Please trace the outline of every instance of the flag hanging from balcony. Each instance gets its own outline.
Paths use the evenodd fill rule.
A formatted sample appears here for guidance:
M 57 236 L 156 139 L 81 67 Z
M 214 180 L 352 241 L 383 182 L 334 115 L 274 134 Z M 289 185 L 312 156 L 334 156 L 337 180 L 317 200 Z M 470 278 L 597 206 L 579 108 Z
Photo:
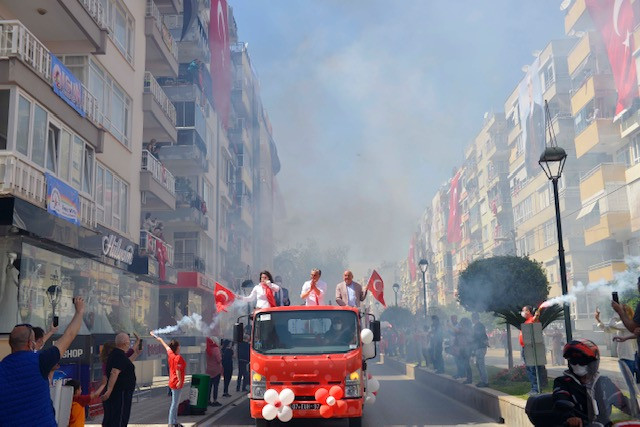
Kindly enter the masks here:
M 379 301 L 386 308 L 386 304 L 384 300 L 384 283 L 380 275 L 379 275 L 374 269 L 368 282 L 367 289 L 371 292 L 375 299 Z
M 586 0 L 586 5 L 588 12 L 600 33 L 605 44 L 615 83 L 618 94 L 618 98 L 615 111 L 616 117 L 630 107 L 634 99 L 638 97 L 638 86 L 635 61 L 632 55 L 635 49 L 633 35 L 634 28 L 636 24 L 632 5 L 630 0 L 601 1 L 597 0 Z
M 415 237 L 412 237 L 410 242 L 408 258 L 408 269 L 410 274 L 410 278 L 411 282 L 416 280 L 416 275 L 415 252 Z
M 544 104 L 540 76 L 540 62 L 537 57 L 529 67 L 524 78 L 520 83 L 518 90 L 518 101 L 520 126 L 522 130 L 520 138 L 522 138 L 522 151 L 518 152 L 518 155 L 524 153 L 524 160 L 528 178 L 537 175 L 540 171 L 540 167 L 538 163 L 540 156 L 545 150 L 545 118 L 543 104 Z
M 457 243 L 462 240 L 461 229 L 461 216 L 459 199 L 460 187 L 459 178 L 460 180 L 461 170 L 458 170 L 451 182 L 449 194 L 449 212 L 447 228 L 447 239 L 449 243 Z
M 198 9 L 197 0 L 185 0 L 183 8 L 183 19 L 181 36 L 180 41 L 182 41 L 187 33 L 190 29 L 196 19 L 198 13 Z
M 216 304 L 216 308 L 217 312 L 227 312 L 227 308 L 232 304 L 235 299 L 234 293 L 217 282 L 216 281 L 214 291 L 214 295 Z
M 214 106 L 221 119 L 223 125 L 226 129 L 228 126 L 230 111 L 231 93 L 231 72 L 232 68 L 231 63 L 229 41 L 228 16 L 227 0 L 212 0 L 211 3 L 209 29 L 209 46 L 211 55 L 210 64 L 213 90 Z

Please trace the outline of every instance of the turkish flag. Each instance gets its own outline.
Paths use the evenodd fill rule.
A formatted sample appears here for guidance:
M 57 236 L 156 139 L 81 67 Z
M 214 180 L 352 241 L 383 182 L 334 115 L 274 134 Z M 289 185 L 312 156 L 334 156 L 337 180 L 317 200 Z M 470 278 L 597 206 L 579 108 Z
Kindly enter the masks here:
M 596 0 L 585 0 L 586 6 L 592 19 L 600 33 L 605 44 L 615 83 L 618 94 L 618 98 L 615 112 L 616 116 L 632 105 L 633 99 L 638 97 L 638 86 L 635 61 L 633 55 L 635 48 L 633 38 L 635 22 L 631 0 L 612 0 L 608 1 Z
M 382 279 L 378 273 L 374 270 L 368 282 L 367 289 L 371 292 L 375 299 L 379 301 L 386 308 L 386 304 L 384 300 L 384 284 Z
M 461 218 L 459 198 L 460 187 L 459 182 L 461 171 L 459 170 L 451 181 L 449 196 L 449 210 L 447 234 L 447 239 L 449 243 L 456 243 L 462 241 L 461 226 Z
M 226 130 L 228 127 L 230 112 L 232 73 L 230 53 L 229 38 L 228 13 L 226 0 L 212 0 L 210 10 L 209 34 L 210 64 L 213 90 L 214 106 Z
M 216 281 L 214 291 L 214 295 L 216 304 L 216 308 L 217 312 L 227 312 L 227 308 L 232 304 L 235 299 L 234 293 L 217 282 Z

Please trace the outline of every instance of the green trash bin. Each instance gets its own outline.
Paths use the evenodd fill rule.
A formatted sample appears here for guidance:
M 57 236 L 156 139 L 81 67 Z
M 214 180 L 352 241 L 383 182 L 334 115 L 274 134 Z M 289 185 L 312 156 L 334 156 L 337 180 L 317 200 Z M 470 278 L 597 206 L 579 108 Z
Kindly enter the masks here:
M 202 374 L 192 374 L 191 385 L 189 396 L 191 414 L 204 414 L 207 408 L 209 397 L 209 392 L 210 376 Z

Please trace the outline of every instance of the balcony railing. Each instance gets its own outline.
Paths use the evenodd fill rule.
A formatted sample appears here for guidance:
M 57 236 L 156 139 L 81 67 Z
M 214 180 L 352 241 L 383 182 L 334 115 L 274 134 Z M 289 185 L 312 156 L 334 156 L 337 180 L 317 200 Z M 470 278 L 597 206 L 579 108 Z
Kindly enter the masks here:
M 44 171 L 11 153 L 0 153 L 0 193 L 9 193 L 21 197 L 38 206 L 44 209 L 46 208 L 46 195 L 47 189 L 45 175 Z M 96 225 L 96 206 L 94 201 L 80 193 L 79 198 L 80 204 L 79 211 L 80 223 L 93 229 Z
M 31 68 L 49 84 L 52 84 L 51 71 L 51 53 L 20 21 L 14 20 L 2 20 L 0 23 L 0 58 L 16 57 Z M 97 125 L 101 127 L 101 113 L 97 99 L 92 95 L 83 84 L 83 108 L 87 118 Z
M 196 271 L 204 274 L 206 270 L 206 264 L 204 259 L 192 253 L 177 253 L 175 256 L 175 263 L 174 267 L 177 269 L 189 271 Z
M 144 92 L 152 94 L 154 98 L 160 105 L 163 111 L 170 120 L 173 125 L 176 126 L 176 111 L 174 106 L 161 87 L 151 72 L 145 70 Z
M 167 255 L 166 263 L 170 265 L 174 265 L 174 250 L 172 246 L 165 242 L 161 239 L 157 237 L 150 232 L 146 230 L 140 230 L 140 248 L 143 255 L 150 255 L 157 259 L 156 255 L 159 245 L 160 244 L 164 244 L 166 251 L 166 257 Z
M 97 24 L 103 29 L 107 29 L 106 16 L 101 0 L 80 0 L 81 3 L 88 12 L 92 17 Z
M 156 181 L 162 184 L 171 194 L 175 196 L 175 178 L 169 170 L 155 157 L 147 150 L 142 150 L 142 159 L 141 168 L 150 172 Z
M 146 16 L 153 18 L 156 26 L 161 33 L 162 34 L 162 38 L 165 44 L 169 49 L 173 57 L 177 60 L 178 58 L 178 49 L 177 44 L 166 25 L 163 23 L 162 16 L 157 6 L 153 0 L 147 0 L 146 7 Z

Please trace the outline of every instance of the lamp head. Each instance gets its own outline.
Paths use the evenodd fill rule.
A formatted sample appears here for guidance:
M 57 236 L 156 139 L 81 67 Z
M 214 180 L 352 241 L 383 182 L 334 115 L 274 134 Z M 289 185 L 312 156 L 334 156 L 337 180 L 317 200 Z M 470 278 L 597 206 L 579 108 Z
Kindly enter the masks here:
M 538 162 L 550 180 L 558 180 L 561 176 L 567 156 L 566 152 L 563 148 L 556 146 L 547 147 L 541 156 Z
M 61 290 L 60 286 L 56 285 L 52 285 L 47 288 L 46 292 L 52 306 L 58 305 L 57 304 L 60 299 L 61 295 Z
M 427 271 L 428 265 L 428 261 L 425 259 L 421 259 L 418 264 L 419 264 L 419 267 L 422 273 L 424 273 Z
M 397 283 L 395 283 L 392 287 L 394 291 L 395 292 L 397 293 L 400 287 L 401 286 Z

